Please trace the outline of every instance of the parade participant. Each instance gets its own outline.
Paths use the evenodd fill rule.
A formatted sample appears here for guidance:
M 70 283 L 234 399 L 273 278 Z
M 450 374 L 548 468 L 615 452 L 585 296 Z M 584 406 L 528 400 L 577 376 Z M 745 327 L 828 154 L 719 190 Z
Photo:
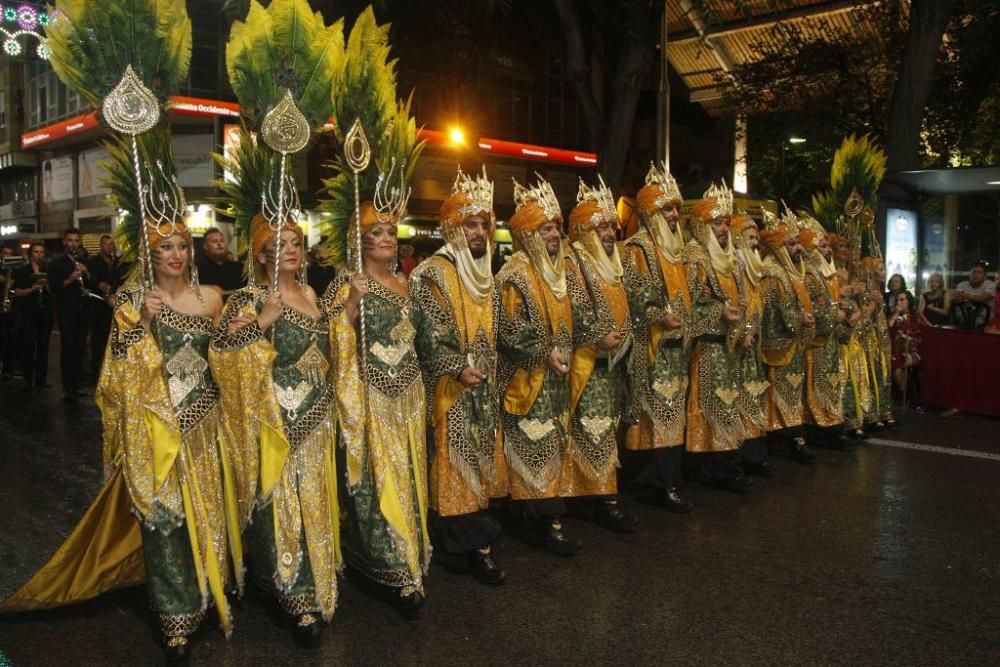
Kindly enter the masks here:
M 439 555 L 453 555 L 466 560 L 474 576 L 485 584 L 501 584 L 505 576 L 492 551 L 502 527 L 487 511 L 490 498 L 508 495 L 506 463 L 498 433 L 494 283 L 490 265 L 495 216 L 493 209 L 493 184 L 484 174 L 473 179 L 459 170 L 450 196 L 442 204 L 439 219 L 445 245 L 411 273 L 410 282 L 417 350 L 423 372 L 428 399 L 428 414 L 430 438 L 429 515 L 431 538 Z
M 3 610 L 44 608 L 85 600 L 112 589 L 146 581 L 164 637 L 168 662 L 187 659 L 189 637 L 197 629 L 209 605 L 215 605 L 222 630 L 228 635 L 233 625 L 225 592 L 236 572 L 236 586 L 241 584 L 242 561 L 234 490 L 228 474 L 229 454 L 218 439 L 218 391 L 206 359 L 213 323 L 223 306 L 220 293 L 199 287 L 192 267 L 191 236 L 183 221 L 187 206 L 177 180 L 168 129 L 162 124 L 154 130 L 165 100 L 187 76 L 192 28 L 183 2 L 140 2 L 130 6 L 57 3 L 61 18 L 47 28 L 56 75 L 101 112 L 103 120 L 120 135 L 110 144 L 109 185 L 114 208 L 124 212 L 117 232 L 136 268 L 128 286 L 118 293 L 111 334 L 95 397 L 104 425 L 103 459 L 106 481 L 96 500 L 52 559 L 29 583 L 4 603 Z
M 806 268 L 806 282 L 816 320 L 814 339 L 806 353 L 806 399 L 807 421 L 812 432 L 810 439 L 819 444 L 841 448 L 850 443 L 842 433 L 844 393 L 847 373 L 842 369 L 841 348 L 850 335 L 849 312 L 841 303 L 840 278 L 833 260 L 833 253 L 826 231 L 818 221 L 802 213 L 798 218 L 799 232 L 797 238 L 804 251 L 802 262 Z
M 540 178 L 530 189 L 514 181 L 515 212 L 507 223 L 518 249 L 496 277 L 501 302 L 498 329 L 499 372 L 502 395 L 502 427 L 510 477 L 512 509 L 522 539 L 557 555 L 570 556 L 580 548 L 580 542 L 566 535 L 561 521 L 567 507 L 559 496 L 562 471 L 570 437 L 569 376 L 573 337 L 573 317 L 568 284 L 572 274 L 567 275 L 561 237 L 562 214 L 550 184 Z
M 793 220 L 778 221 L 776 217 L 765 215 L 767 225 L 761 233 L 761 244 L 766 251 L 761 289 L 764 306 L 762 320 L 761 348 L 763 361 L 768 368 L 769 394 L 769 407 L 768 430 L 773 441 L 787 441 L 791 446 L 791 456 L 800 463 L 809 464 L 815 462 L 815 455 L 806 445 L 803 426 L 806 417 L 805 408 L 806 351 L 814 336 L 815 318 L 812 311 L 813 307 L 805 281 L 805 268 L 801 263 L 802 247 L 798 242 Z
M 88 287 L 95 298 L 88 299 L 90 330 L 90 366 L 91 374 L 94 378 L 98 377 L 103 360 L 103 356 L 109 335 L 113 315 L 114 293 L 119 286 L 117 282 L 118 262 L 115 245 L 110 235 L 102 235 L 100 239 L 100 251 L 86 263 L 89 273 Z
M 842 403 L 843 433 L 856 440 L 865 437 L 863 431 L 865 416 L 871 409 L 872 396 L 867 357 L 860 340 L 862 330 L 868 325 L 863 316 L 864 286 L 857 280 L 858 265 L 852 250 L 852 242 L 849 236 L 831 233 L 829 237 L 829 244 L 833 250 L 833 258 L 839 284 L 840 306 L 847 312 L 848 336 L 841 345 L 839 355 L 843 362 L 845 372 Z
M 51 260 L 48 265 L 48 284 L 56 299 L 56 314 L 59 332 L 60 350 L 60 376 L 63 389 L 63 401 L 73 402 L 84 393 L 80 386 L 82 369 L 89 327 L 88 320 L 88 301 L 86 283 L 89 279 L 89 271 L 83 262 L 85 252 L 82 246 L 82 238 L 78 229 L 68 228 L 63 233 L 62 239 L 64 252 Z
M 643 467 L 636 480 L 642 487 L 642 499 L 675 512 L 685 513 L 692 509 L 692 504 L 680 495 L 681 463 L 685 426 L 689 363 L 684 344 L 685 330 L 691 306 L 684 263 L 684 241 L 680 225 L 681 195 L 675 180 L 666 170 L 651 165 L 644 187 L 637 192 L 636 203 L 642 228 L 625 243 L 624 276 L 635 333 L 635 351 L 632 362 L 634 396 L 625 446 L 628 450 L 644 453 Z
M 18 326 L 20 337 L 20 350 L 25 392 L 51 386 L 47 379 L 50 339 L 53 326 L 53 309 L 51 293 L 48 288 L 44 244 L 35 241 L 29 246 L 28 261 L 14 272 L 11 278 L 14 301 L 14 313 L 18 319 Z
M 411 320 L 412 303 L 405 278 L 396 271 L 397 225 L 406 203 L 404 199 L 380 210 L 367 200 L 361 206 L 362 272 L 345 273 L 328 287 L 334 361 L 338 366 L 337 383 L 342 435 L 341 453 L 347 486 L 341 497 L 345 510 L 344 551 L 347 564 L 368 578 L 397 592 L 394 602 L 407 615 L 422 607 L 425 598 L 424 581 L 430 557 L 427 510 L 424 389 L 414 343 L 416 332 Z M 363 331 L 365 340 L 359 361 L 359 336 Z
M 620 225 L 612 194 L 602 180 L 596 188 L 589 187 L 581 180 L 575 208 L 569 214 L 569 237 L 572 245 L 566 254 L 566 271 L 575 273 L 569 294 L 572 302 L 574 345 L 569 383 L 571 424 L 571 445 L 563 461 L 562 496 L 587 497 L 594 499 L 596 522 L 610 530 L 627 533 L 635 531 L 639 520 L 623 510 L 617 497 L 618 429 L 626 402 L 628 382 L 627 357 L 632 345 L 632 326 L 623 279 L 623 269 L 616 241 Z
M 3 607 L 19 609 L 43 608 L 87 599 L 107 590 L 143 582 L 143 571 L 162 628 L 168 660 L 185 659 L 189 639 L 204 618 L 207 604 L 215 605 L 224 631 L 229 634 L 232 624 L 225 592 L 234 571 L 239 575 L 241 564 L 238 518 L 235 513 L 235 492 L 226 472 L 229 454 L 218 443 L 219 394 L 206 358 L 214 323 L 222 309 L 221 295 L 212 288 L 199 288 L 191 270 L 191 236 L 184 224 L 185 202 L 169 165 L 146 176 L 153 182 L 145 210 L 158 206 L 145 225 L 129 224 L 140 219 L 140 208 L 122 192 L 134 192 L 134 184 L 111 183 L 112 194 L 129 215 L 119 228 L 120 239 L 131 238 L 130 249 L 147 248 L 150 264 L 139 258 L 140 271 L 118 295 L 106 358 L 95 397 L 103 418 L 105 486 L 68 539 L 43 569 Z M 158 137 L 143 136 L 139 145 L 163 164 L 170 157 L 154 151 L 168 145 L 169 135 Z M 129 149 L 120 143 L 112 156 L 125 169 L 129 169 Z
M 332 94 L 336 124 L 334 134 L 345 153 L 334 177 L 325 181 L 322 202 L 329 237 L 322 251 L 342 272 L 328 287 L 323 303 L 329 314 L 341 436 L 337 454 L 342 477 L 341 492 L 344 559 L 350 568 L 388 593 L 400 614 L 414 619 L 426 599 L 425 581 L 430 561 L 424 385 L 414 343 L 416 335 L 412 320 L 413 304 L 405 277 L 398 270 L 397 244 L 398 224 L 405 215 L 410 191 L 408 180 L 422 147 L 408 104 L 397 102 L 395 66 L 388 42 L 389 25 L 378 25 L 370 6 L 356 20 L 348 40 L 343 74 Z
M 305 0 L 273 0 L 266 9 L 253 2 L 245 19 L 233 24 L 227 48 L 227 71 L 245 119 L 236 148 L 225 165 L 233 179 L 219 184 L 241 242 L 238 254 L 247 256 L 247 286 L 230 294 L 209 357 L 222 392 L 223 438 L 232 450 L 240 513 L 252 576 L 263 590 L 273 596 L 293 624 L 295 640 L 306 646 L 317 646 L 324 622 L 332 620 L 338 595 L 339 535 L 338 482 L 335 461 L 336 413 L 331 373 L 328 317 L 305 280 L 307 251 L 303 232 L 296 222 L 300 209 L 293 159 L 306 145 L 313 131 L 326 122 L 332 110 L 331 83 L 339 69 L 334 45 L 342 38 L 341 21 L 327 27 L 319 14 L 313 14 Z
M 737 348 L 740 352 L 739 405 L 747 436 L 740 447 L 744 471 L 751 474 L 767 477 L 774 473 L 774 465 L 768 462 L 767 431 L 769 410 L 767 369 L 762 360 L 760 350 L 761 325 L 764 307 L 760 288 L 764 273 L 763 263 L 758 252 L 759 230 L 752 217 L 744 213 L 732 217 L 730 225 L 731 238 L 742 273 L 742 281 L 738 281 L 745 307 L 743 323 L 745 338 Z
M 723 184 L 711 187 L 695 205 L 689 220 L 689 228 L 693 237 L 687 248 L 688 272 L 688 288 L 692 298 L 691 320 L 686 334 L 692 342 L 690 370 L 690 392 L 687 407 L 685 448 L 690 455 L 695 478 L 704 484 L 745 494 L 753 480 L 744 474 L 739 451 L 742 441 L 749 437 L 740 408 L 741 350 L 752 346 L 745 320 L 746 298 L 740 284 L 743 278 L 732 247 L 729 224 L 732 213 L 732 192 Z
M 882 304 L 875 304 L 875 293 L 879 294 L 877 299 L 883 303 L 880 288 L 885 282 L 884 260 L 879 256 L 865 256 L 860 261 L 860 276 L 864 282 L 866 290 L 866 308 L 862 313 L 868 325 L 862 328 L 860 342 L 866 353 L 869 374 L 872 391 L 872 409 L 866 422 L 868 426 L 877 429 L 887 426 L 895 426 L 892 410 L 891 398 L 892 380 L 891 369 L 892 347 L 885 310 Z

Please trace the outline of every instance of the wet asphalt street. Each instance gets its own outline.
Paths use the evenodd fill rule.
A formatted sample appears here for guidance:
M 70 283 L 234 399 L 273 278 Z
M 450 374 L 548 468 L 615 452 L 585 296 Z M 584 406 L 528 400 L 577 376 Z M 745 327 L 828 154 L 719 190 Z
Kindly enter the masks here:
M 640 532 L 622 537 L 582 520 L 567 519 L 567 529 L 584 541 L 584 549 L 570 560 L 548 555 L 505 535 L 496 550 L 509 578 L 496 590 L 434 565 L 429 581 L 429 599 L 421 620 L 408 621 L 349 579 L 342 584 L 339 609 L 318 650 L 298 649 L 267 599 L 252 588 L 235 610 L 236 632 L 227 642 L 214 626 L 201 628 L 194 642 L 194 665 L 382 664 L 679 664 L 1000 665 L 1000 421 L 969 417 L 953 420 L 911 414 L 902 426 L 848 452 L 821 450 L 815 467 L 781 460 L 775 478 L 759 481 L 746 497 L 687 484 L 697 509 L 681 517 L 625 498 L 626 507 L 641 517 Z M 24 394 L 16 380 L 0 385 L 0 598 L 10 593 L 42 565 L 82 514 L 100 486 L 100 422 L 91 397 L 71 406 L 62 403 L 57 385 L 37 394 Z M 161 663 L 157 634 L 144 590 L 134 587 L 70 608 L 0 618 L 0 665 L 139 665 Z

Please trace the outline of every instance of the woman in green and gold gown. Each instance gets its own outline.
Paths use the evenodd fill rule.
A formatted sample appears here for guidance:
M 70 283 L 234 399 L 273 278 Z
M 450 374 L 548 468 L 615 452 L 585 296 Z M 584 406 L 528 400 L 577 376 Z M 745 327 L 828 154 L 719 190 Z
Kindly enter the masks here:
M 270 290 L 274 277 L 276 232 L 261 214 L 254 218 L 250 233 L 254 277 L 250 286 L 234 293 L 228 302 L 208 356 L 222 392 L 223 420 L 222 431 L 225 441 L 233 444 L 239 502 L 250 566 L 256 582 L 273 595 L 294 622 L 296 639 L 307 646 L 318 643 L 323 621 L 332 619 L 337 598 L 337 573 L 340 563 L 336 471 L 334 457 L 336 429 L 333 386 L 330 380 L 328 323 L 314 292 L 304 282 L 305 250 L 302 230 L 290 221 L 281 227 L 277 290 Z
M 191 275 L 191 235 L 180 221 L 147 231 L 154 288 L 142 291 L 133 283 L 118 293 L 111 334 L 95 398 L 103 416 L 105 486 L 73 532 L 43 569 L 0 607 L 2 611 L 41 609 L 85 600 L 114 588 L 146 582 L 165 637 L 168 659 L 186 658 L 188 637 L 196 630 L 210 605 L 215 605 L 223 632 L 230 634 L 232 623 L 225 591 L 234 582 L 242 587 L 242 560 L 235 495 L 228 452 L 218 439 L 219 393 L 207 360 L 213 325 L 222 310 L 221 293 L 214 287 L 199 287 Z
M 329 309 L 333 362 L 337 367 L 337 395 L 342 443 L 338 453 L 346 479 L 340 498 L 344 508 L 343 545 L 346 564 L 367 578 L 397 592 L 396 605 L 405 615 L 417 611 L 424 601 L 424 580 L 431 556 L 427 527 L 427 502 L 424 388 L 414 345 L 416 331 L 409 318 L 412 306 L 405 277 L 395 274 L 397 213 L 379 213 L 369 201 L 361 204 L 361 218 L 363 274 L 343 274 L 331 284 L 323 301 Z M 348 238 L 355 238 L 353 216 Z M 362 337 L 365 344 L 362 357 L 358 356 Z

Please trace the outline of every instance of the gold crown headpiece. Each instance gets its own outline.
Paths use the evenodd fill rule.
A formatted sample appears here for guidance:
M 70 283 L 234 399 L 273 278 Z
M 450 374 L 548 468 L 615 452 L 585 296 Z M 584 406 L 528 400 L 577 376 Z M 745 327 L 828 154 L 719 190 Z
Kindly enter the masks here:
M 676 180 L 670 173 L 663 162 L 659 167 L 651 161 L 650 168 L 645 178 L 645 185 L 655 185 L 659 187 L 663 194 L 655 200 L 655 206 L 660 209 L 670 201 L 681 201 L 683 198 Z
M 398 177 L 395 173 L 397 169 L 396 159 L 393 158 L 387 173 L 379 172 L 374 191 L 373 200 L 376 216 L 381 223 L 389 222 L 394 219 L 398 220 L 403 217 L 412 191 L 406 182 L 406 160 L 402 161 L 398 168 Z
M 463 218 L 485 211 L 490 212 L 492 218 L 493 212 L 494 184 L 487 176 L 485 164 L 482 168 L 482 175 L 473 177 L 466 174 L 459 168 L 452 190 L 452 194 L 464 193 L 468 197 L 469 203 L 459 209 L 459 215 Z
M 617 220 L 617 210 L 612 193 L 606 184 L 602 176 L 598 174 L 599 182 L 598 187 L 590 187 L 580 178 L 577 200 L 577 204 L 581 204 L 587 201 L 593 201 L 597 206 L 598 210 L 592 214 L 590 221 L 595 227 L 604 221 Z
M 162 160 L 156 160 L 154 168 L 147 163 L 144 169 L 146 177 L 141 187 L 141 194 L 144 203 L 146 219 L 143 224 L 166 238 L 177 232 L 177 223 L 183 223 L 186 212 L 187 204 L 184 192 L 175 174 L 167 174 Z
M 781 203 L 784 210 L 780 218 L 780 222 L 787 226 L 790 231 L 797 233 L 803 229 L 802 222 L 790 207 L 782 199 Z
M 719 186 L 713 182 L 703 195 L 703 199 L 713 201 L 715 204 L 710 213 L 710 219 L 714 219 L 722 217 L 727 217 L 733 215 L 733 192 L 726 186 L 724 178 Z
M 527 203 L 534 202 L 540 207 L 548 220 L 562 220 L 561 210 L 553 189 L 550 183 L 543 178 L 536 172 L 537 183 L 531 187 L 524 187 L 513 178 L 515 208 L 519 209 Z

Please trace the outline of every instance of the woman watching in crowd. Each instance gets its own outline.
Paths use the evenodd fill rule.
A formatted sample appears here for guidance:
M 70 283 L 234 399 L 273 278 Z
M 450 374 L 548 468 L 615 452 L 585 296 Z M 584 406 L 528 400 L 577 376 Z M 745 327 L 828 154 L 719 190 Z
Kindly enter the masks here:
M 943 276 L 939 273 L 932 273 L 928 280 L 929 290 L 920 297 L 918 316 L 920 324 L 939 326 L 948 324 L 948 314 L 951 303 L 950 295 L 944 288 Z

